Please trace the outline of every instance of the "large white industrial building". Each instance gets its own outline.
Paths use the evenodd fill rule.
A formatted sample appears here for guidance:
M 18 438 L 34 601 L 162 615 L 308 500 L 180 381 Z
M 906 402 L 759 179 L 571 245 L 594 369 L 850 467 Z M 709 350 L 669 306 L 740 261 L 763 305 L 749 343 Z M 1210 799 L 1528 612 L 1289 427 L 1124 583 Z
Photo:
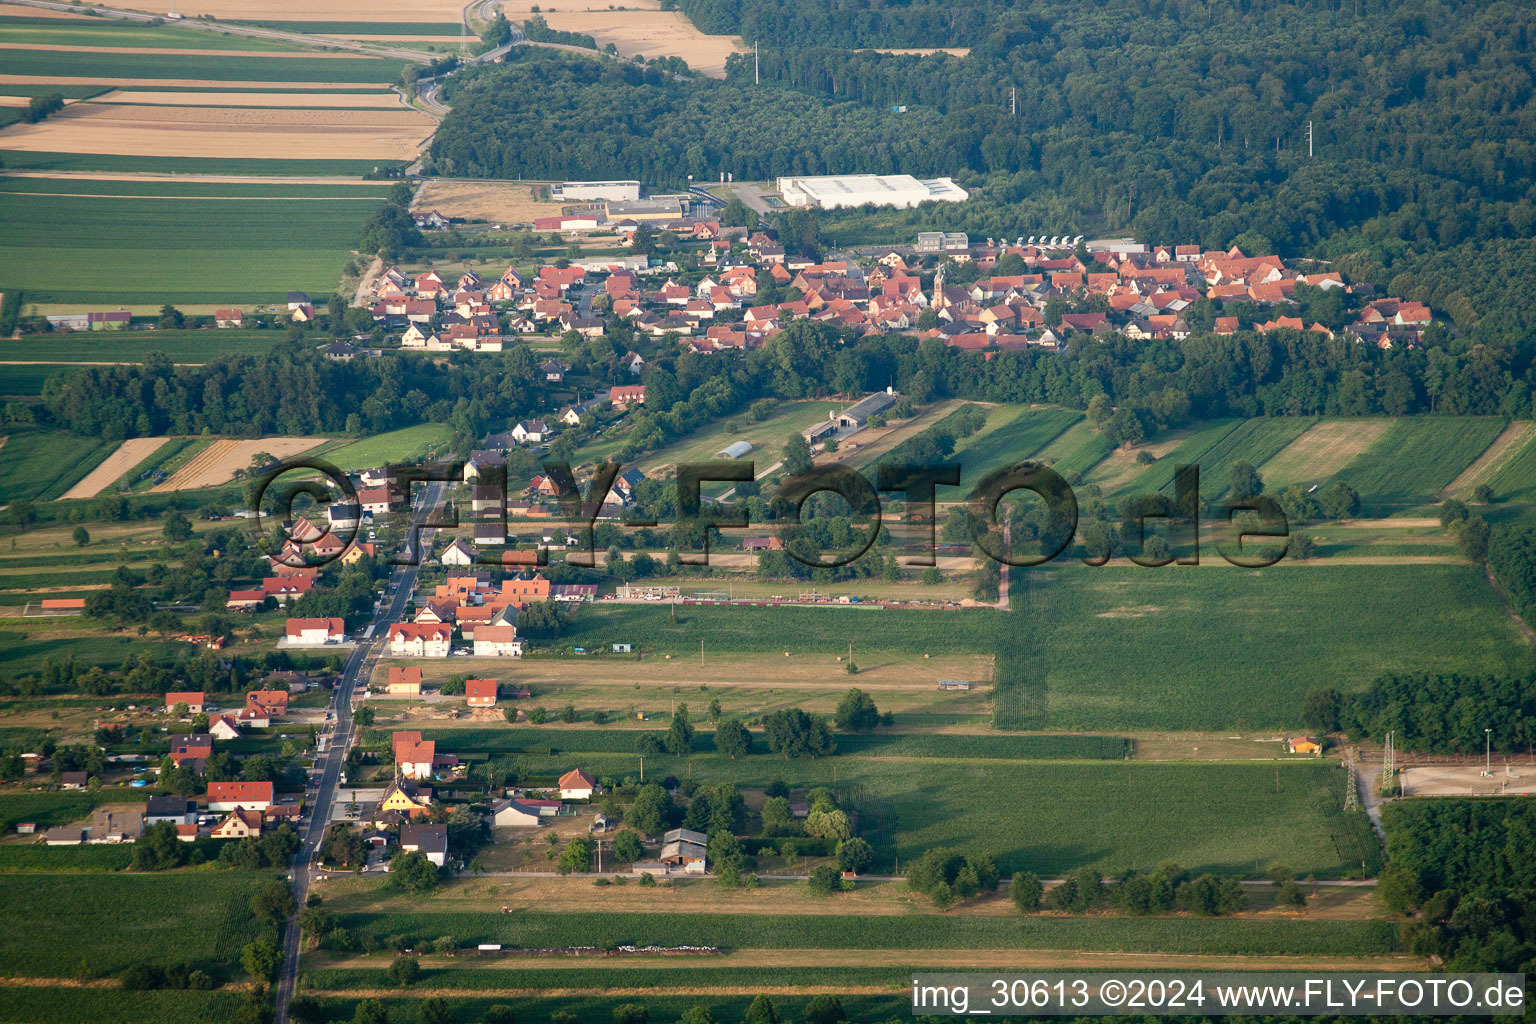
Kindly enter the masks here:
M 557 201 L 632 201 L 640 199 L 640 181 L 573 181 L 553 186 L 551 190 L 551 198 Z
M 969 193 L 949 178 L 922 180 L 903 174 L 899 175 L 862 175 L 777 178 L 777 188 L 787 205 L 795 207 L 814 207 L 832 209 L 870 204 L 903 208 L 913 207 L 927 201 L 964 202 Z

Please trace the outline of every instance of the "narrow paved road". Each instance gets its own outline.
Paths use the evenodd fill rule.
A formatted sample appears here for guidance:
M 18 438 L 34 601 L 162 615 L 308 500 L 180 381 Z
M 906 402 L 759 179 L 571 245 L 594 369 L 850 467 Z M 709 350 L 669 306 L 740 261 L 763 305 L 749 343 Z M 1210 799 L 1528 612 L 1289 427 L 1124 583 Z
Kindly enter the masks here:
M 383 633 L 376 628 L 374 636 L 357 644 L 345 663 L 333 693 L 331 708 L 335 716 L 335 730 L 327 752 L 316 757 L 316 764 L 323 767 L 320 784 L 311 804 L 309 821 L 291 872 L 296 908 L 287 923 L 284 938 L 284 960 L 277 984 L 275 1024 L 288 1024 L 288 1007 L 293 999 L 299 960 L 300 929 L 298 918 L 313 882 L 318 851 L 325 834 L 345 758 L 353 740 L 352 694 L 359 682 L 365 682 L 385 648 Z M 419 575 L 419 564 L 397 567 L 388 579 L 396 589 L 376 611 L 372 623 L 377 627 L 399 620 Z M 425 488 L 423 497 L 410 512 L 412 523 L 422 523 L 439 502 L 444 484 L 432 482 Z M 421 545 L 424 550 L 434 531 L 421 529 Z

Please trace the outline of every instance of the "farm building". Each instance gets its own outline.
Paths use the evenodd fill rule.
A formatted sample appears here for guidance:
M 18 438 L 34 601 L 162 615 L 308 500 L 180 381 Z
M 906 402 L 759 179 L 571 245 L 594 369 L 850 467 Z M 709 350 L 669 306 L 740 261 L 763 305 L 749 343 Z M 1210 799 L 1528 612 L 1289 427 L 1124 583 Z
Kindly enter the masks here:
M 968 681 L 954 680 L 941 680 L 938 688 L 942 691 L 967 691 L 971 689 L 971 683 Z
M 727 460 L 733 460 L 741 458 L 750 453 L 754 449 L 748 441 L 736 441 L 716 453 L 716 458 Z
M 629 180 L 619 181 L 571 181 L 552 186 L 550 190 L 551 199 L 558 202 L 585 201 L 634 201 L 640 198 L 641 185 L 639 181 Z
M 538 827 L 541 823 L 541 814 L 539 808 L 517 800 L 509 799 L 495 802 L 491 805 L 492 813 L 492 823 L 494 827 Z
M 839 429 L 863 429 L 868 423 L 871 417 L 894 405 L 898 397 L 893 390 L 888 389 L 884 392 L 877 392 L 868 396 L 834 416 L 833 420 Z
M 1318 756 L 1322 755 L 1322 745 L 1311 737 L 1293 737 L 1286 740 L 1286 748 L 1288 753 Z

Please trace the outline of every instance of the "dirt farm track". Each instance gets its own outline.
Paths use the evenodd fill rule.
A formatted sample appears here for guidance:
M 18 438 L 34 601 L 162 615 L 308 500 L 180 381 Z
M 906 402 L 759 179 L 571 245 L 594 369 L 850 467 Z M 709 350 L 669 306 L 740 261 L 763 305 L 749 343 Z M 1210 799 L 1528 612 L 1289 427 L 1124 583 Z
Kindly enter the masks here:
M 263 452 L 279 458 L 297 455 L 324 443 L 326 439 L 313 437 L 274 437 L 254 440 L 218 440 L 198 454 L 166 480 L 152 489 L 156 492 L 187 490 L 220 485 L 234 479 L 236 471 L 248 468 L 253 457 Z

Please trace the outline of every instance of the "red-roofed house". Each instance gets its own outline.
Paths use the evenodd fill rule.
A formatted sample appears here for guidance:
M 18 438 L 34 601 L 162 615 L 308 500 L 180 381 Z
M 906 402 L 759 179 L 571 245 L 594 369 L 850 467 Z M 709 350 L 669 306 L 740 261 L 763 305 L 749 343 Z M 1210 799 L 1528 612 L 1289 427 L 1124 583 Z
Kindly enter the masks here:
M 644 405 L 646 386 L 642 385 L 619 385 L 611 388 L 608 397 L 614 408 L 622 409 L 632 404 Z
M 420 667 L 409 667 L 391 666 L 388 671 L 387 692 L 392 695 L 417 696 L 421 695 L 422 673 Z
M 498 679 L 467 679 L 465 685 L 466 703 L 472 707 L 491 707 L 496 704 L 498 692 Z
M 431 779 L 433 771 L 433 765 L 436 758 L 435 741 L 421 741 L 419 731 L 412 742 L 408 733 L 403 739 L 401 734 L 396 733 L 392 741 L 398 773 L 403 777 L 418 780 Z
M 211 735 L 204 733 L 180 734 L 171 736 L 171 746 L 169 755 L 178 767 L 188 760 L 207 760 L 213 753 L 213 741 Z
M 453 627 L 443 624 L 394 623 L 389 629 L 390 655 L 397 657 L 405 656 L 426 657 L 448 657 Z
M 237 807 L 230 811 L 224 820 L 210 830 L 210 837 L 218 839 L 241 839 L 249 837 L 259 837 L 262 830 L 263 816 L 260 810 Z
M 274 797 L 274 783 L 270 781 L 256 782 L 209 782 L 207 791 L 208 809 L 212 812 L 231 811 L 241 807 L 263 812 L 272 804 Z
M 560 795 L 563 800 L 576 799 L 589 799 L 596 791 L 596 781 L 581 769 L 574 769 L 561 776 L 558 783 L 560 791 Z
M 165 693 L 165 707 L 167 711 L 173 710 L 178 703 L 185 703 L 188 712 L 195 714 L 202 712 L 205 704 L 205 691 L 174 691 Z
M 286 634 L 289 644 L 324 644 L 345 639 L 345 627 L 343 619 L 336 617 L 329 618 L 288 618 L 286 624 Z

